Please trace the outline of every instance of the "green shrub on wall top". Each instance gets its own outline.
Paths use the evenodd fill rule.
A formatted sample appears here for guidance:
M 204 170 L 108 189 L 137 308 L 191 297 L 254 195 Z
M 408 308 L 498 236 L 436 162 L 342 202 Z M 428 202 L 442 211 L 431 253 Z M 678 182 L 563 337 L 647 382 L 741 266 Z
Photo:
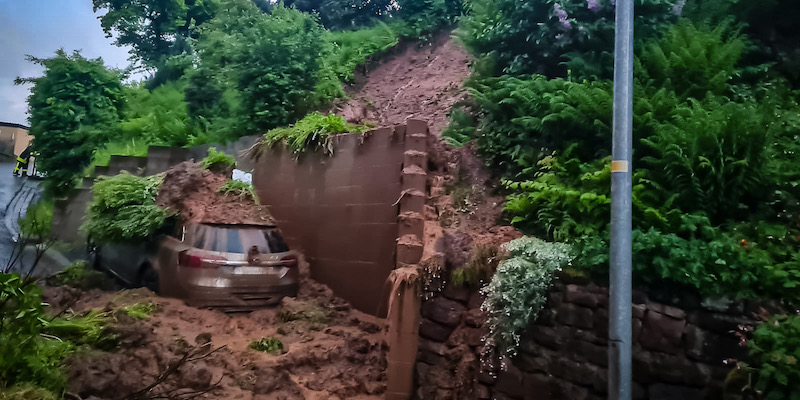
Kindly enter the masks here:
M 487 315 L 487 324 L 489 331 L 486 342 L 489 350 L 495 351 L 502 357 L 515 355 L 520 341 L 520 335 L 535 319 L 544 306 L 554 273 L 569 265 L 573 258 L 571 245 L 563 243 L 554 243 L 531 237 L 524 237 L 507 243 L 502 247 L 509 257 L 501 262 L 489 285 L 481 291 L 487 296 L 481 308 Z

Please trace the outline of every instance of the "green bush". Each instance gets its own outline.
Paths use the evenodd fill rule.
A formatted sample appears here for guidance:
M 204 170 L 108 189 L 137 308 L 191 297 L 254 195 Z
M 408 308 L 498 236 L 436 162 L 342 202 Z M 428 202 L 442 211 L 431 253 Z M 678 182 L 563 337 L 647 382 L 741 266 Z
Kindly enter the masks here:
M 442 133 L 442 138 L 450 145 L 454 147 L 461 147 L 465 145 L 475 137 L 475 122 L 470 112 L 462 108 L 455 107 L 448 114 L 449 120 L 449 124 Z
M 277 355 L 285 353 L 284 345 L 279 339 L 275 338 L 263 338 L 260 340 L 251 342 L 249 348 L 259 351 L 264 352 L 275 355 Z
M 142 240 L 155 234 L 159 228 L 163 226 L 167 218 L 170 214 L 168 210 L 158 207 L 155 203 L 155 199 L 162 180 L 162 176 L 138 177 L 124 171 L 118 175 L 110 177 L 99 177 L 93 187 L 93 200 L 88 209 L 87 219 L 82 228 L 92 240 L 99 242 L 114 242 Z
M 748 341 L 749 352 L 753 360 L 753 365 L 756 369 L 752 388 L 760 399 L 772 400 L 800 398 L 800 387 L 796 386 L 800 379 L 800 327 L 800 315 L 777 315 L 767 319 L 754 330 L 752 339 Z
M 638 47 L 633 103 L 634 159 L 633 194 L 634 260 L 636 284 L 654 286 L 666 284 L 707 295 L 766 296 L 797 302 L 800 297 L 794 292 L 800 283 L 800 257 L 795 246 L 800 229 L 800 178 L 797 137 L 800 127 L 800 113 L 796 94 L 770 75 L 763 77 L 759 86 L 751 86 L 744 77 L 746 68 L 755 68 L 742 62 L 748 40 L 725 23 L 714 29 L 697 27 L 686 21 L 664 30 L 662 38 Z M 469 83 L 476 106 L 475 115 L 481 119 L 473 136 L 484 158 L 505 173 L 504 187 L 511 192 L 506 201 L 506 215 L 524 232 L 572 244 L 582 251 L 577 266 L 600 277 L 608 273 L 608 227 L 610 207 L 610 137 L 612 92 L 610 82 L 575 80 L 534 76 L 473 77 Z
M 525 237 L 508 242 L 503 246 L 509 257 L 502 261 L 491 281 L 481 292 L 487 296 L 481 308 L 486 313 L 489 332 L 486 343 L 502 357 L 515 355 L 520 341 L 520 336 L 535 319 L 544 306 L 554 273 L 568 266 L 573 258 L 571 245 L 561 243 L 553 243 L 530 237 Z
M 143 84 L 133 85 L 126 88 L 127 107 L 124 112 L 124 119 L 121 124 L 122 136 L 138 139 L 146 144 L 168 146 L 184 146 L 190 143 L 192 137 L 197 135 L 196 128 L 189 115 L 185 98 L 185 81 L 177 81 L 162 85 L 152 90 L 148 90 Z
M 54 200 L 45 200 L 43 199 L 34 204 L 29 205 L 23 217 L 18 219 L 20 231 L 25 237 L 39 238 L 46 238 L 50 237 L 54 207 Z
M 214 18 L 203 26 L 197 43 L 198 69 L 204 73 L 199 79 L 191 80 L 188 90 L 193 95 L 187 100 L 193 105 L 193 109 L 207 109 L 197 97 L 208 95 L 200 88 L 190 86 L 203 83 L 202 76 L 218 76 L 221 82 L 214 82 L 219 93 L 223 93 L 229 88 L 236 90 L 237 106 L 236 136 L 259 133 L 265 130 L 286 125 L 303 116 L 313 104 L 313 96 L 323 43 L 320 39 L 324 31 L 314 16 L 280 5 L 273 8 L 269 14 L 262 13 L 251 0 L 223 0 Z
M 727 94 L 730 82 L 736 73 L 736 65 L 739 61 L 747 44 L 746 39 L 731 28 L 729 23 L 722 23 L 713 29 L 697 27 L 686 19 L 669 28 L 659 40 L 647 43 L 636 58 L 636 78 L 647 86 L 659 89 L 666 88 L 675 92 L 682 98 L 692 97 L 702 101 L 707 94 L 718 95 Z
M 332 144 L 329 139 L 331 135 L 345 133 L 361 133 L 370 127 L 366 125 L 355 125 L 346 122 L 344 118 L 333 114 L 325 115 L 318 112 L 312 112 L 289 128 L 275 128 L 266 133 L 262 141 L 268 148 L 283 142 L 293 153 L 299 153 L 309 149 L 313 151 L 321 149 L 328 154 L 332 154 L 333 150 Z

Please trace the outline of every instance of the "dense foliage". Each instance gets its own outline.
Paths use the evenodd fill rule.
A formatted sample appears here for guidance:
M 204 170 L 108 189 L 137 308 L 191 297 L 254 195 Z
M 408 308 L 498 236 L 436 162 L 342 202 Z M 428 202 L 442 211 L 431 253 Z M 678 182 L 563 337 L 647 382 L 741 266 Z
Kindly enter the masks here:
M 115 38 L 115 44 L 122 46 L 130 46 L 131 58 L 141 62 L 148 67 L 161 67 L 167 57 L 185 52 L 186 41 L 191 38 L 196 27 L 208 21 L 215 15 L 219 0 L 92 0 L 95 11 L 102 10 L 106 12 L 99 17 L 103 29 L 107 36 Z
M 82 228 L 92 240 L 99 243 L 108 242 L 137 241 L 150 237 L 156 233 L 164 224 L 170 212 L 156 205 L 155 199 L 163 177 L 157 175 L 146 177 L 138 177 L 123 171 L 120 175 L 109 177 L 99 177 L 92 188 L 93 198 L 88 210 L 87 219 Z
M 45 59 L 28 57 L 28 60 L 44 67 L 44 76 L 36 78 L 16 78 L 16 84 L 33 83 L 31 94 L 28 99 L 30 118 L 30 133 L 34 138 L 33 145 L 40 155 L 37 159 L 37 169 L 48 174 L 47 189 L 57 196 L 65 195 L 73 186 L 77 175 L 91 163 L 93 151 L 108 141 L 118 126 L 123 101 L 122 76 L 120 72 L 107 69 L 101 59 L 86 59 L 77 52 L 70 54 L 58 49 L 54 57 Z
M 638 284 L 657 285 L 664 280 L 708 294 L 763 295 L 799 299 L 792 289 L 800 283 L 796 247 L 800 210 L 795 150 L 799 115 L 795 93 L 780 84 L 780 77 L 753 86 L 744 79 L 753 67 L 743 64 L 743 54 L 750 42 L 728 23 L 705 29 L 685 20 L 663 29 L 661 36 L 639 45 L 635 63 L 634 134 L 634 262 Z M 610 192 L 611 82 L 600 80 L 549 79 L 541 74 L 475 78 L 470 83 L 479 121 L 474 136 L 483 155 L 510 177 L 504 184 L 511 193 L 505 208 L 513 223 L 530 233 L 575 244 L 581 251 L 579 264 L 593 274 L 604 275 L 607 267 L 607 244 Z
M 466 47 L 481 57 L 488 57 L 494 65 L 493 74 L 525 74 L 536 73 L 548 76 L 610 77 L 613 65 L 614 15 L 614 0 L 474 0 L 469 3 L 471 12 L 464 18 L 457 34 Z M 675 6 L 682 1 L 672 0 L 647 0 L 635 2 L 635 26 L 637 38 L 650 37 L 659 26 L 675 20 L 681 11 Z
M 748 341 L 750 355 L 754 357 L 754 365 L 759 368 L 754 377 L 752 390 L 761 398 L 768 400 L 787 399 L 794 399 L 800 397 L 800 387 L 795 383 L 800 381 L 800 337 L 800 315 L 777 315 L 769 318 L 755 329 L 752 339 Z

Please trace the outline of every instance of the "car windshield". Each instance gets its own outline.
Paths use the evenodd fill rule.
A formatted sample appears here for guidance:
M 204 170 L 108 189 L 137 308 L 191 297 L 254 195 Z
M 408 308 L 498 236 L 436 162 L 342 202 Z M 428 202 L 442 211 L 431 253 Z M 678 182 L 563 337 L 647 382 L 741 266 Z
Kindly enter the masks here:
M 224 227 L 199 224 L 186 227 L 193 232 L 188 236 L 193 239 L 190 244 L 194 247 L 206 250 L 233 253 L 245 253 L 253 246 L 257 246 L 261 253 L 273 253 L 284 252 L 289 250 L 276 228 L 238 227 Z

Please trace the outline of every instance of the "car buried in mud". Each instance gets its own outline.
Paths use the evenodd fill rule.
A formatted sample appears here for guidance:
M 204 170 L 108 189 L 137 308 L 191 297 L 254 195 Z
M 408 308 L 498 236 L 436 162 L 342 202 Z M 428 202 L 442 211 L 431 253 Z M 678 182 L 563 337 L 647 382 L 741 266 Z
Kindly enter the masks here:
M 285 296 L 296 296 L 299 282 L 298 263 L 298 254 L 287 247 L 276 226 L 267 225 L 191 223 L 181 225 L 176 235 L 159 235 L 156 240 L 135 244 L 107 244 L 91 248 L 92 262 L 96 268 L 106 270 L 127 286 L 141 286 L 146 287 L 161 295 L 183 299 L 190 305 L 203 308 L 215 308 L 225 311 L 245 311 L 276 304 Z

